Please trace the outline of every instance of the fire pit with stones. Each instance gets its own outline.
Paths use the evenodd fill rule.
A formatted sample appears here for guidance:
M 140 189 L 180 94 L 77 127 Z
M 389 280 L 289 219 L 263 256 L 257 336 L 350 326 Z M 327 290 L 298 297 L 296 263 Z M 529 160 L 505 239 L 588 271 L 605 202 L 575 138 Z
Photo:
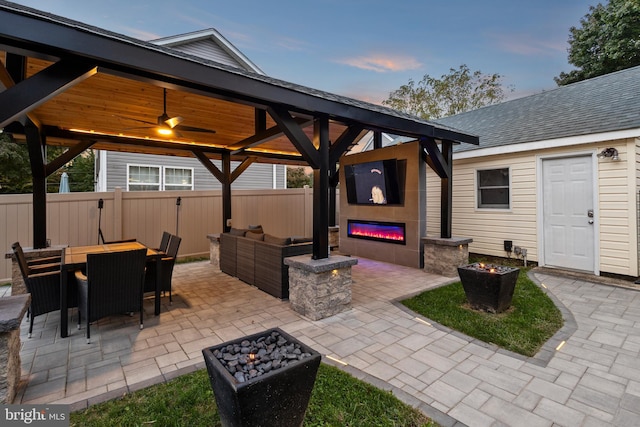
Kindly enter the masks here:
M 268 330 L 202 350 L 221 421 L 223 426 L 244 426 L 257 427 L 261 426 L 298 427 L 302 425 L 321 359 L 320 354 L 278 328 Z
M 458 267 L 458 272 L 468 302 L 472 309 L 480 310 L 492 313 L 501 313 L 507 310 L 511 305 L 516 283 L 519 273 L 519 269 L 515 267 L 502 266 L 493 264 L 475 263 Z
M 251 341 L 244 339 L 239 343 L 227 345 L 219 349 L 214 349 L 213 354 L 234 378 L 239 384 L 267 373 L 285 367 L 290 363 L 312 357 L 311 353 L 303 351 L 298 343 L 290 342 L 276 330 L 267 336 L 263 336 Z

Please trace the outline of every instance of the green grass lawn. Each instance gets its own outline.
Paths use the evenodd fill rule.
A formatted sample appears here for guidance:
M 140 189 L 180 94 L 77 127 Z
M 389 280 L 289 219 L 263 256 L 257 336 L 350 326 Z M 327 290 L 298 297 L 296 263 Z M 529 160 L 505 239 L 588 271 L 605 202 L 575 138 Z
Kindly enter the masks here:
M 458 282 L 425 292 L 402 302 L 405 306 L 418 313 L 443 325 L 483 341 L 494 344 L 511 351 L 528 356 L 534 356 L 543 344 L 563 326 L 562 315 L 548 296 L 534 283 L 527 276 L 528 269 L 521 268 L 515 289 L 511 308 L 504 313 L 494 314 L 473 310 L 468 307 L 462 284 Z
M 147 388 L 125 396 L 119 399 L 94 405 L 83 411 L 71 413 L 71 426 L 183 426 L 193 427 L 202 426 L 221 426 L 206 369 L 179 377 L 172 381 Z M 436 426 L 419 411 L 401 402 L 390 393 L 373 387 L 334 367 L 321 363 L 303 426 L 307 427 L 350 426 L 372 427 L 377 426 L 401 427 Z

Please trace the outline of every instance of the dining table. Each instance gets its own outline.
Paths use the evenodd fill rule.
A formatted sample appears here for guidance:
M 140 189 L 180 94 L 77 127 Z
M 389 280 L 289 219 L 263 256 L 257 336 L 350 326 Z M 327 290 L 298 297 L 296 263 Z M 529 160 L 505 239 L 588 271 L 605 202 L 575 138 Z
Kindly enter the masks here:
M 95 254 L 122 251 L 133 250 L 145 248 L 147 251 L 147 261 L 155 260 L 156 274 L 155 300 L 154 315 L 160 315 L 161 273 L 161 260 L 165 253 L 156 249 L 150 248 L 139 242 L 135 241 L 126 241 L 128 242 L 107 243 L 85 246 L 68 246 L 63 249 L 61 259 L 61 271 L 60 278 L 61 282 L 60 295 L 61 323 L 60 334 L 63 338 L 68 336 L 68 292 L 69 286 L 68 279 L 69 273 L 78 270 L 82 270 L 86 268 L 88 254 Z

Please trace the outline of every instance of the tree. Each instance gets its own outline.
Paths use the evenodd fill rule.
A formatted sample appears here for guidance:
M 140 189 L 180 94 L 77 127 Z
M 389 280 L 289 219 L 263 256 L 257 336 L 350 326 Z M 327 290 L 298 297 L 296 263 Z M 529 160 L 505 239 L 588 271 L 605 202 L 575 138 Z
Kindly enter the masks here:
M 496 74 L 483 74 L 479 71 L 471 72 L 468 66 L 463 63 L 458 70 L 451 68 L 449 74 L 441 76 L 440 80 L 426 74 L 418 84 L 412 79 L 405 85 L 390 93 L 389 98 L 382 103 L 395 109 L 415 115 L 428 120 L 456 114 L 501 102 L 505 97 L 504 90 L 501 83 L 503 76 Z
M 27 146 L 13 142 L 8 134 L 0 133 L 0 180 L 0 194 L 27 194 L 33 192 L 33 186 L 30 161 Z M 94 154 L 92 150 L 88 150 L 75 158 L 74 160 L 47 177 L 47 192 L 58 192 L 60 179 L 63 172 L 67 172 L 69 176 L 71 192 L 89 192 L 94 191 Z M 47 161 L 51 161 L 63 153 L 67 148 L 63 147 L 47 146 Z
M 302 188 L 306 185 L 312 188 L 313 184 L 313 178 L 311 174 L 306 174 L 304 167 L 286 167 L 287 175 L 287 188 Z
M 0 171 L 0 193 L 5 194 L 19 194 L 30 193 L 32 190 L 32 182 L 30 164 L 28 153 L 26 147 L 11 142 L 9 135 L 1 132 L 0 137 Z
M 590 6 L 589 11 L 580 21 L 580 27 L 570 27 L 568 62 L 578 68 L 567 73 L 563 72 L 553 80 L 560 86 L 640 65 L 640 2 L 636 0 L 610 0 L 607 5 Z

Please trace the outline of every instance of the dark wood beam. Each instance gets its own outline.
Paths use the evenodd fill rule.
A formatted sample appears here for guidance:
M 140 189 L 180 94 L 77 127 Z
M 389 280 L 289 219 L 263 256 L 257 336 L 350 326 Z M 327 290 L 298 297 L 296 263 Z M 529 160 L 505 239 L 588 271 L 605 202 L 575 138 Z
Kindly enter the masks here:
M 55 159 L 50 162 L 45 166 L 45 170 L 46 176 L 49 176 L 79 155 L 87 149 L 94 145 L 96 141 L 89 140 L 77 142 L 79 143 L 72 147 L 71 147 Z
M 43 136 L 39 128 L 29 120 L 25 127 L 25 133 L 31 166 L 33 189 L 32 199 L 33 225 L 33 247 L 37 249 L 46 247 L 47 232 L 46 215 L 46 173 L 45 169 L 46 151 L 46 144 Z
M 229 147 L 232 155 L 240 154 L 241 153 L 248 148 L 256 147 L 264 143 L 268 142 L 281 136 L 285 133 L 281 130 L 279 126 L 275 126 L 268 129 L 258 132 L 254 135 L 236 143 Z M 312 121 L 302 118 L 295 118 L 296 123 L 303 128 L 313 123 Z
M 452 238 L 452 173 L 453 169 L 452 162 L 452 147 L 453 145 L 451 141 L 443 141 L 441 145 L 442 147 L 443 164 L 446 165 L 446 177 L 441 177 L 441 238 Z
M 223 173 L 216 165 L 212 163 L 210 159 L 206 156 L 204 152 L 200 150 L 192 150 L 192 152 L 195 156 L 201 163 L 221 184 L 225 182 L 226 179 Z
M 382 132 L 378 131 L 375 131 L 373 134 L 373 147 L 374 149 L 378 149 L 382 148 Z
M 440 151 L 434 139 L 430 138 L 422 138 L 420 141 L 421 147 L 426 150 L 429 156 L 430 162 L 428 160 L 428 164 L 440 178 L 449 178 L 450 168 L 448 162 Z M 442 144 L 444 147 L 444 142 Z
M 340 157 L 349 150 L 350 147 L 355 143 L 355 139 L 360 135 L 363 130 L 363 127 L 359 125 L 352 125 L 343 131 L 343 132 L 333 144 L 331 144 L 330 151 L 330 156 L 329 163 L 332 164 L 339 162 Z
M 251 164 L 255 162 L 256 158 L 254 157 L 249 157 L 245 159 L 232 171 L 230 178 L 230 182 L 233 183 Z
M 318 169 L 320 166 L 321 159 L 314 145 L 309 139 L 300 126 L 286 109 L 280 106 L 275 106 L 275 105 L 268 108 L 268 112 L 296 148 L 307 162 L 313 169 Z
M 329 211 L 329 203 L 328 199 L 329 191 L 329 150 L 330 146 L 329 137 L 329 122 L 327 118 L 316 118 L 314 122 L 314 145 L 318 147 L 318 161 L 317 166 L 314 170 L 313 205 L 313 246 L 312 259 L 323 259 L 329 257 L 329 242 L 328 238 L 329 230 L 329 223 L 328 219 Z
M 59 93 L 95 74 L 97 70 L 96 64 L 89 64 L 81 62 L 68 60 L 61 60 L 27 79 L 0 93 L 0 128 L 20 118 Z

